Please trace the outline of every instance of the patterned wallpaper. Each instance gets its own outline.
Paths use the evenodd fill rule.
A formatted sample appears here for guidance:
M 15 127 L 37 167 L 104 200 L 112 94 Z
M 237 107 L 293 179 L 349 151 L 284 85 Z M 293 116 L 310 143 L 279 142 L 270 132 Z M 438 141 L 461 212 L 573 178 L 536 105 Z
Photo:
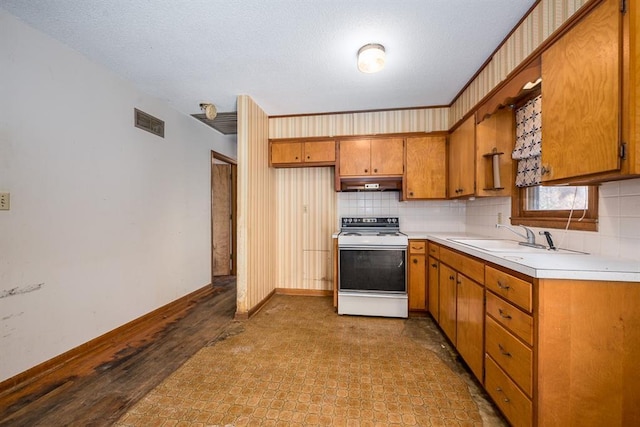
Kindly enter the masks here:
M 237 291 L 237 313 L 244 314 L 256 306 L 275 289 L 276 237 L 274 224 L 276 212 L 275 195 L 276 171 L 268 166 L 268 117 L 249 96 L 238 96 L 238 133 L 237 137 L 238 153 L 238 194 Z

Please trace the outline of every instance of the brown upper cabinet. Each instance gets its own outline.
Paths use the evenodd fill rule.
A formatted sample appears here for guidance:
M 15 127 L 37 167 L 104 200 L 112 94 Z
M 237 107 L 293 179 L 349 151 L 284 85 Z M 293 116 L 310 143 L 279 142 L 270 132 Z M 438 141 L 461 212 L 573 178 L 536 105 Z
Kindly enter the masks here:
M 515 139 L 515 126 L 513 109 L 506 107 L 497 111 L 481 122 L 476 125 L 476 196 L 484 197 L 491 196 L 511 196 L 514 176 L 514 162 L 511 157 Z M 494 165 L 494 156 L 496 156 L 496 162 Z
M 475 119 L 473 114 L 451 133 L 449 140 L 449 151 L 448 156 L 449 162 L 448 181 L 449 194 L 447 195 L 451 198 L 470 196 L 475 195 Z
M 405 200 L 431 199 L 441 199 L 446 198 L 446 136 L 427 136 L 425 137 L 406 137 L 405 166 L 405 180 L 403 188 L 403 195 Z
M 336 146 L 334 140 L 316 140 L 310 141 L 293 140 L 289 141 L 271 141 L 270 145 L 271 149 L 270 156 L 271 165 L 275 167 L 297 167 L 320 166 L 328 166 L 335 165 L 336 153 Z
M 640 173 L 640 146 L 637 142 L 640 132 L 640 70 L 638 66 L 640 51 L 640 5 L 636 2 L 626 1 L 626 12 L 621 13 L 619 0 L 604 0 L 546 50 L 542 53 L 542 181 L 548 183 L 595 183 L 608 180 L 632 177 Z
M 364 138 L 362 139 L 353 139 L 341 140 L 339 143 L 339 175 L 343 177 L 354 176 L 398 176 L 403 174 L 404 166 L 403 164 L 404 142 L 403 138 Z

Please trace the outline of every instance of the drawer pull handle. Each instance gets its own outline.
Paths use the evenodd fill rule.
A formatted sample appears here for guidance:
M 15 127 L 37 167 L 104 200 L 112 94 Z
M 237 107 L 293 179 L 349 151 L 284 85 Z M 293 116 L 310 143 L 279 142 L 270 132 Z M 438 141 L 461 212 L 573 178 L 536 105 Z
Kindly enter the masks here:
M 507 319 L 511 319 L 512 317 L 511 315 L 507 314 L 506 315 L 502 309 L 499 309 L 499 313 L 502 318 Z
M 512 356 L 510 352 L 507 352 L 501 344 L 498 344 L 499 349 L 502 355 L 507 357 L 511 357 Z
M 497 286 L 501 289 L 505 290 L 509 290 L 510 288 L 510 286 L 508 285 L 504 285 L 499 281 L 497 281 Z

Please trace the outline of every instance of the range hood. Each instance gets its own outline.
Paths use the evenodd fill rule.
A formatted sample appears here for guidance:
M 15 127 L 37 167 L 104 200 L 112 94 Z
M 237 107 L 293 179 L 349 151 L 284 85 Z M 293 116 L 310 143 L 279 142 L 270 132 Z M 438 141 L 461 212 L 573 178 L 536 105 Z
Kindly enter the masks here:
M 402 177 L 383 177 L 379 178 L 375 177 L 369 178 L 341 178 L 340 183 L 340 188 L 342 192 L 365 191 L 402 191 Z

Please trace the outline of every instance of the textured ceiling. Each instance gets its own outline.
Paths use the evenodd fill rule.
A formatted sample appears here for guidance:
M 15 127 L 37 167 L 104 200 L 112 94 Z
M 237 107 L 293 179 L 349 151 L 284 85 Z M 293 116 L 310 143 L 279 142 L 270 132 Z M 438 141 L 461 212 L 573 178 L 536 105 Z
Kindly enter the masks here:
M 236 95 L 248 94 L 270 115 L 279 115 L 398 108 L 448 104 L 533 4 L 532 0 L 167 0 L 0 0 L 0 7 L 131 81 L 142 90 L 167 101 L 185 114 L 198 114 L 200 102 L 213 102 L 220 111 L 236 111 Z M 372 42 L 384 44 L 387 51 L 387 67 L 377 74 L 363 74 L 356 69 L 356 53 L 361 46 Z

